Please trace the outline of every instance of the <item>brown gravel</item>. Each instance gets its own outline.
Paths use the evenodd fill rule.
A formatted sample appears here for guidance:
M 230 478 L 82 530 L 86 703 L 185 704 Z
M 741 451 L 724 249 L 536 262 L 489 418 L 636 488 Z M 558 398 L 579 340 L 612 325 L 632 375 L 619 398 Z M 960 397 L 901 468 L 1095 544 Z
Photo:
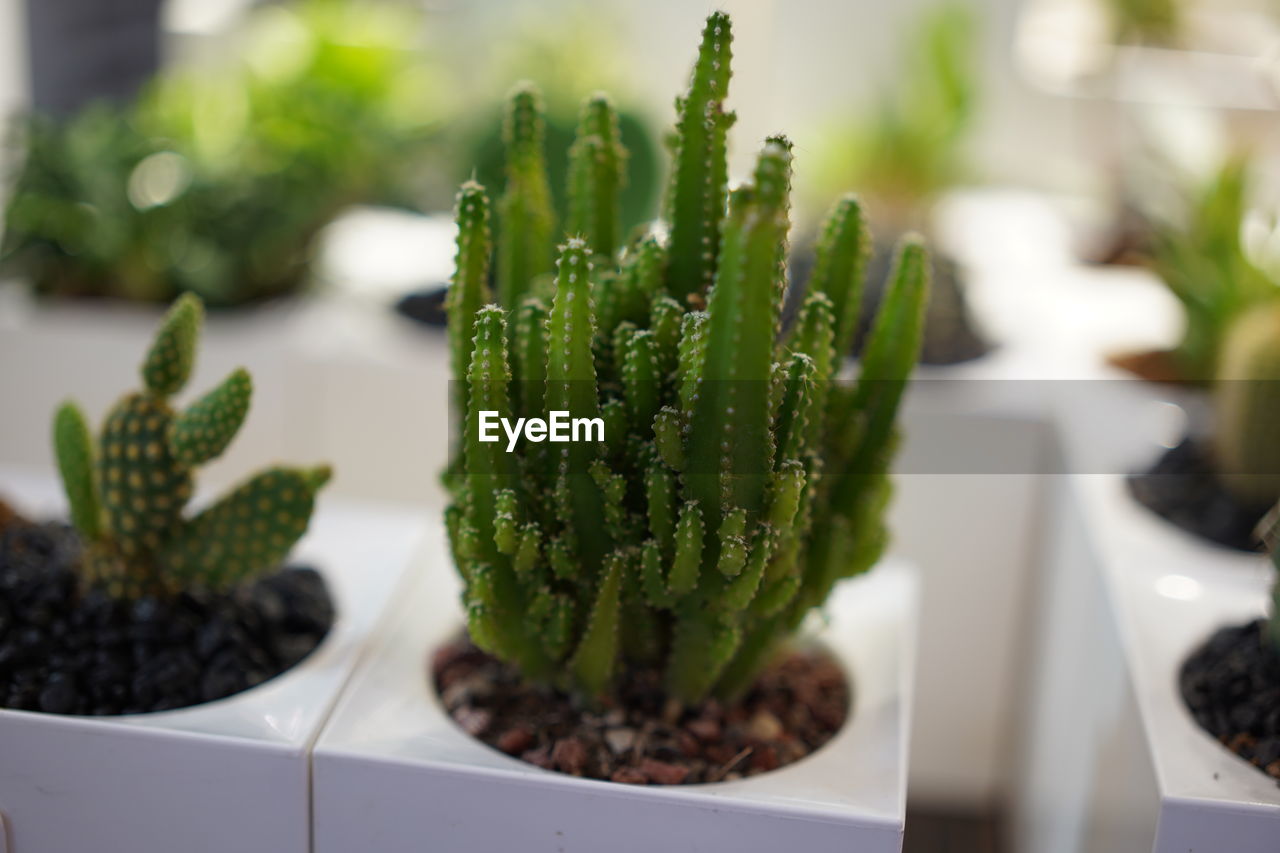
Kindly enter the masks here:
M 797 761 L 824 745 L 841 728 L 850 710 L 850 688 L 839 666 L 820 648 L 789 654 L 765 672 L 742 700 L 727 706 L 713 699 L 688 709 L 664 697 L 658 672 L 637 670 L 623 679 L 617 703 L 584 709 L 561 691 L 524 684 L 514 669 L 460 639 L 435 651 L 431 664 L 435 687 L 449 714 L 464 731 L 501 751 L 545 769 L 626 784 L 691 784 L 733 779 L 767 772 Z

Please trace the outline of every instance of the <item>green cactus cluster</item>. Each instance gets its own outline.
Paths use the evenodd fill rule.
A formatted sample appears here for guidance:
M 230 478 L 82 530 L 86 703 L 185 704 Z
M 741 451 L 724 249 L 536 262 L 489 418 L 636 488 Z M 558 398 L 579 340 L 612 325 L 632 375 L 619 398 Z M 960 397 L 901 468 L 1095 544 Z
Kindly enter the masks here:
M 164 319 L 141 368 L 144 390 L 125 395 L 111 409 L 96 443 L 81 409 L 74 402 L 63 403 L 54 417 L 54 445 L 73 524 L 85 544 L 85 582 L 102 585 L 115 595 L 163 594 L 191 586 L 226 588 L 277 567 L 307 528 L 317 492 L 331 476 L 329 467 L 301 468 L 274 467 L 257 474 L 193 517 L 183 513 L 193 493 L 193 470 L 223 454 L 247 416 L 253 387 L 249 373 L 235 369 L 224 381 L 184 410 L 174 411 L 169 399 L 184 388 L 193 369 L 204 310 L 199 298 L 188 293 L 177 300 Z
M 526 677 L 594 698 L 607 693 L 624 667 L 661 667 L 669 695 L 685 702 L 741 692 L 838 580 L 869 569 L 887 544 L 882 517 L 891 492 L 887 471 L 896 444 L 895 415 L 918 351 L 928 286 L 927 252 L 916 238 L 905 238 L 856 382 L 835 382 L 857 324 L 869 238 L 861 207 L 852 196 L 839 200 L 825 223 L 810 288 L 793 328 L 781 330 L 792 162 L 792 145 L 781 135 L 765 141 L 750 180 L 730 192 L 725 160 L 731 24 L 725 13 L 708 17 L 688 92 L 681 98 L 665 221 L 625 242 L 618 232 L 618 192 L 626 159 L 608 98 L 593 96 L 584 107 L 570 166 L 572 216 L 558 248 L 547 225 L 538 97 L 528 83 L 510 98 L 508 182 L 495 218 L 487 191 L 471 181 L 459 193 L 457 263 L 448 303 L 459 441 L 445 479 L 453 497 L 446 519 L 473 642 L 519 667 Z M 604 422 L 604 442 L 527 442 L 508 453 L 506 442 L 481 441 L 480 411 L 497 412 L 501 418 L 542 418 L 557 410 Z M 496 254 L 497 301 L 489 288 L 489 265 Z
M 1225 343 L 1214 394 L 1216 420 L 1214 428 L 1215 454 L 1223 484 L 1246 506 L 1265 508 L 1280 499 L 1280 443 L 1277 439 L 1277 427 L 1280 423 L 1280 300 L 1273 300 L 1245 312 L 1232 326 Z

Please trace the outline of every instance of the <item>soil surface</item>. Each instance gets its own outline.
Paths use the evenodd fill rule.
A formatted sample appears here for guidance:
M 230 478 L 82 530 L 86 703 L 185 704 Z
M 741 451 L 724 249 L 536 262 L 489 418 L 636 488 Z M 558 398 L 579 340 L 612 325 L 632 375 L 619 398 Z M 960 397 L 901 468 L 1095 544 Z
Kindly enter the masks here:
M 0 501 L 0 707 L 64 714 L 107 715 L 161 711 L 202 703 L 232 695 L 274 677 L 302 660 L 323 640 L 333 621 L 334 609 L 322 577 L 310 568 L 291 567 L 231 592 L 188 591 L 171 598 L 113 599 L 97 588 L 82 592 L 78 584 L 79 538 L 68 525 L 56 523 L 35 524 L 17 517 Z
M 633 784 L 689 784 L 730 780 L 766 772 L 802 759 L 829 741 L 844 723 L 850 709 L 850 688 L 841 669 L 828 654 L 818 649 L 792 653 L 767 670 L 743 699 L 729 706 L 712 700 L 687 710 L 663 697 L 660 673 L 647 669 L 624 676 L 617 704 L 588 710 L 580 707 L 561 691 L 525 684 L 514 669 L 460 639 L 436 651 L 432 664 L 435 686 L 454 721 L 468 734 L 503 752 L 543 768 L 586 777 Z
M 1223 487 L 1216 474 L 1207 444 L 1188 438 L 1181 444 L 1163 454 L 1151 470 L 1128 477 L 1129 490 L 1136 500 L 1158 515 L 1185 530 L 1222 545 L 1244 551 L 1260 551 L 1262 546 L 1256 535 L 1257 528 L 1269 510 L 1270 506 L 1252 507 L 1242 505 Z
M 1263 641 L 1264 620 L 1258 620 L 1248 624 L 1220 629 L 1184 663 L 1180 677 L 1180 686 L 1183 697 L 1197 723 L 1231 750 L 1280 783 L 1280 653 Z

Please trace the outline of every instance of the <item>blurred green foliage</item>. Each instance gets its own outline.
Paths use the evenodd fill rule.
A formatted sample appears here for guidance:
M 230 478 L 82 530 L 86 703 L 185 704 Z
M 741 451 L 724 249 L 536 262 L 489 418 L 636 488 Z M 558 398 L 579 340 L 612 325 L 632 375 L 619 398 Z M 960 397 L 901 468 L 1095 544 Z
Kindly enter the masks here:
M 478 83 L 473 98 L 488 103 L 462 128 L 456 178 L 457 182 L 472 177 L 483 186 L 500 187 L 504 185 L 503 96 L 521 79 L 535 82 L 542 94 L 545 117 L 545 148 L 549 181 L 558 220 L 567 217 L 569 148 L 574 140 L 582 103 L 595 92 L 606 89 L 614 96 L 622 144 L 628 152 L 627 172 L 629 177 L 621 191 L 621 225 L 623 234 L 655 217 L 663 166 L 653 120 L 627 94 L 632 87 L 618 34 L 620 30 L 601 12 L 571 11 L 549 23 L 543 16 L 509 22 L 487 64 L 491 70 Z
M 409 203 L 412 165 L 422 159 L 441 108 L 443 87 L 416 47 L 418 16 L 404 4 L 361 4 L 347 0 L 308 0 L 257 10 L 244 26 L 242 52 L 231 62 L 213 67 L 192 67 L 159 77 L 137 103 L 126 107 L 97 105 L 64 122 L 34 116 L 19 130 L 16 142 L 24 154 L 7 207 L 2 259 L 7 268 L 28 278 L 39 292 L 166 302 L 182 291 L 194 291 L 212 306 L 240 305 L 291 291 L 307 280 L 312 238 L 343 206 L 359 201 Z
M 1179 0 L 1106 0 L 1107 11 L 1110 16 L 1113 36 L 1118 43 L 1164 45 L 1175 43 L 1179 38 L 1182 25 L 1182 15 Z
M 946 2 L 925 12 L 907 35 L 899 52 L 906 65 L 879 97 L 877 107 L 863 115 L 851 116 L 825 130 L 814 154 L 810 195 L 814 207 L 825 206 L 837 187 L 856 186 L 866 201 L 873 223 L 879 221 L 894 231 L 920 227 L 928 206 L 942 190 L 958 181 L 963 171 L 961 143 L 972 122 L 977 98 L 975 43 L 977 25 L 971 6 L 958 2 Z
M 1194 381 L 1207 381 L 1216 374 L 1221 353 L 1231 326 L 1246 310 L 1267 300 L 1280 299 L 1280 281 L 1251 256 L 1245 241 L 1245 224 L 1249 211 L 1250 159 L 1242 155 L 1230 156 L 1206 182 L 1186 186 L 1180 215 L 1153 221 L 1153 267 L 1182 305 L 1186 316 L 1186 330 L 1173 355 L 1184 378 Z

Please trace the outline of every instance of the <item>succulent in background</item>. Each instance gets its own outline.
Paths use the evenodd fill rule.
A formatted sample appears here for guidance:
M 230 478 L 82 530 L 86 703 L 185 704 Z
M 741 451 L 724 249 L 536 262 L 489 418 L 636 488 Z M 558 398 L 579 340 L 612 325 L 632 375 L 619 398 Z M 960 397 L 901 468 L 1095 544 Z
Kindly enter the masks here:
M 193 492 L 193 469 L 222 455 L 247 415 L 252 390 L 250 376 L 241 368 L 183 411 L 174 411 L 168 399 L 184 387 L 193 367 L 204 309 L 198 298 L 189 294 L 180 298 L 166 316 L 141 367 L 144 389 L 126 395 L 113 406 L 96 442 L 80 408 L 70 401 L 59 408 L 54 420 L 54 445 L 73 523 L 85 545 L 83 564 L 87 583 L 103 585 L 114 594 L 127 596 L 170 592 L 190 586 L 224 588 L 256 577 L 278 566 L 307 528 L 317 491 L 331 476 L 327 465 L 309 469 L 276 467 L 260 472 L 196 515 L 188 517 L 183 511 Z
M 1187 194 L 1183 216 L 1177 221 L 1156 222 L 1153 256 L 1154 269 L 1183 306 L 1186 318 L 1186 330 L 1173 355 L 1184 379 L 1205 382 L 1219 373 L 1219 360 L 1231 325 L 1249 308 L 1264 301 L 1280 300 L 1280 284 L 1248 255 L 1243 239 L 1244 225 L 1249 210 L 1250 162 L 1242 155 L 1228 158 L 1208 182 Z
M 542 163 L 523 149 L 539 136 L 538 100 L 527 85 L 513 94 L 509 137 L 520 168 L 510 173 L 496 227 L 488 194 L 477 182 L 464 185 L 458 197 L 458 252 L 448 318 L 461 438 L 446 479 L 454 500 L 445 514 L 474 643 L 519 667 L 531 680 L 556 683 L 589 697 L 605 694 L 622 667 L 661 666 L 669 694 L 685 702 L 742 692 L 811 609 L 822 604 L 837 580 L 869 569 L 883 551 L 896 409 L 918 351 L 928 284 L 926 251 L 915 238 L 904 241 L 855 385 L 833 381 L 857 323 L 868 236 L 860 206 L 850 196 L 838 201 L 826 223 L 807 299 L 793 328 L 779 336 L 793 151 L 783 136 L 766 141 L 749 182 L 728 192 L 724 149 L 732 114 L 722 111 L 730 77 L 731 20 L 717 12 L 708 18 L 688 93 L 681 99 L 666 231 L 658 228 L 615 251 L 623 153 L 608 100 L 594 96 L 583 109 L 569 172 L 573 232 L 556 248 L 541 223 Z M 507 418 L 544 418 L 554 410 L 603 421 L 605 441 L 516 446 L 479 440 L 482 410 Z M 538 263 L 500 268 L 512 242 Z M 499 305 L 489 290 L 488 261 L 497 242 Z
M 1215 394 L 1216 420 L 1214 428 L 1214 447 L 1222 482 L 1243 506 L 1265 508 L 1280 500 L 1280 334 L 1280 299 L 1250 310 L 1234 324 L 1225 344 Z
M 257 10 L 246 25 L 244 54 L 215 69 L 203 67 L 172 71 L 156 79 L 135 105 L 97 105 L 64 121 L 33 116 L 18 135 L 22 164 L 14 180 L 5 214 L 4 263 L 45 293 L 168 302 L 185 290 L 197 293 L 211 306 L 239 305 L 290 292 L 307 280 L 313 236 L 344 206 L 362 201 L 410 204 L 408 166 L 423 159 L 433 119 L 441 113 L 436 78 L 414 49 L 414 20 L 402 6 L 330 0 L 307 1 Z
M 963 141 L 972 122 L 977 96 L 975 44 L 977 21 L 970 5 L 946 1 L 926 12 L 908 32 L 901 55 L 907 58 L 901 75 L 880 96 L 876 108 L 861 116 L 847 116 L 814 137 L 814 164 L 799 195 L 810 209 L 825 208 L 839 187 L 856 186 L 881 240 L 872 247 L 860 326 L 854 338 L 853 355 L 860 354 L 868 339 L 887 278 L 893 266 L 893 240 L 911 230 L 927 231 L 929 214 L 938 196 L 963 175 Z M 978 358 L 990 351 L 991 345 L 970 313 L 961 267 L 946 256 L 932 258 L 932 294 L 927 308 L 921 362 L 936 365 L 951 365 Z M 802 281 L 812 258 L 802 249 L 796 257 L 796 281 Z
M 820 135 L 810 179 L 802 195 L 820 205 L 827 204 L 834 187 L 857 186 L 866 200 L 872 223 L 894 234 L 924 226 L 929 207 L 941 191 L 954 184 L 963 173 L 962 142 L 972 123 L 977 97 L 974 12 L 967 3 L 945 2 L 925 13 L 908 35 L 900 55 L 908 59 L 891 88 L 881 93 L 877 108 L 864 117 L 831 125 Z

